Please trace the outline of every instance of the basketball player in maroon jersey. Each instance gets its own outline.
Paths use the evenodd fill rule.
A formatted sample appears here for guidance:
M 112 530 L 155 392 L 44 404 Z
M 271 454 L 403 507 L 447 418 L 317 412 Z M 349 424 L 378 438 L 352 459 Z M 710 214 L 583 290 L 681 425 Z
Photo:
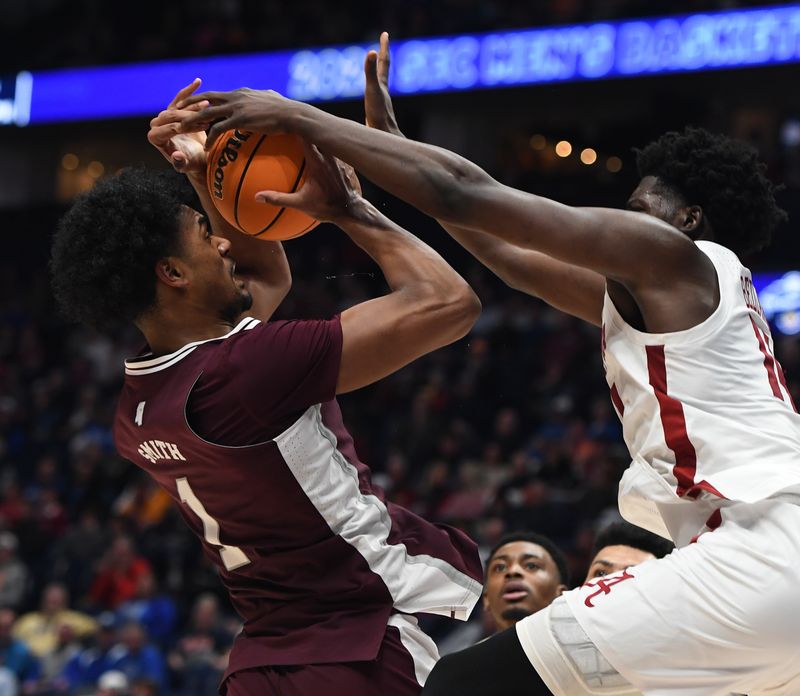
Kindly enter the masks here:
M 398 137 L 387 92 L 388 45 L 384 34 L 380 53 L 367 58 L 367 128 L 270 92 L 243 90 L 197 94 L 180 104 L 184 108 L 206 99 L 212 106 L 184 117 L 183 132 L 207 128 L 210 143 L 232 126 L 264 133 L 292 131 L 350 164 L 381 187 L 440 221 L 448 232 L 508 283 L 600 327 L 605 374 L 632 460 L 620 483 L 619 506 L 625 518 L 676 543 L 675 552 L 588 582 L 492 638 L 441 659 L 425 686 L 425 695 L 554 694 L 565 696 L 656 694 L 660 696 L 725 696 L 736 693 L 794 696 L 800 692 L 800 640 L 796 628 L 800 594 L 800 421 L 779 363 L 775 360 L 770 329 L 752 285 L 751 273 L 738 258 L 762 248 L 784 216 L 753 147 L 695 128 L 666 134 L 637 153 L 641 179 L 624 210 L 572 207 L 502 185 L 474 164 L 449 151 Z M 263 196 L 273 204 L 291 205 L 294 195 L 269 192 Z
M 56 296 L 69 315 L 99 329 L 132 321 L 146 337 L 149 352 L 125 362 L 126 375 L 115 423 L 115 441 L 121 454 L 149 472 L 170 494 L 216 566 L 245 625 L 232 650 L 222 688 L 229 696 L 418 694 L 438 655 L 434 644 L 419 628 L 414 614 L 424 611 L 465 620 L 481 594 L 482 569 L 475 544 L 458 530 L 432 524 L 385 500 L 382 491 L 371 484 L 369 470 L 358 458 L 334 396 L 371 384 L 420 356 L 463 337 L 479 315 L 480 303 L 465 281 L 430 248 L 389 220 L 362 198 L 352 170 L 308 147 L 303 209 L 315 218 L 336 223 L 378 263 L 392 292 L 352 307 L 332 319 L 315 321 L 267 321 L 289 288 L 288 266 L 280 244 L 244 238 L 216 216 L 205 189 L 203 135 L 177 136 L 173 130 L 178 116 L 173 104 L 153 121 L 148 139 L 183 173 L 126 170 L 80 197 L 61 221 L 53 247 L 52 266 Z M 187 179 L 202 200 L 205 213 L 193 197 Z

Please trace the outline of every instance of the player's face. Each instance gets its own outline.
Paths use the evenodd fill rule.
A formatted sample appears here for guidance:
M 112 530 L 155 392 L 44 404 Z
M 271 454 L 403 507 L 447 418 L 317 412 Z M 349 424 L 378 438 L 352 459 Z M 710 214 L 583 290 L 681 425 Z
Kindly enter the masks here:
M 491 613 L 498 630 L 505 630 L 521 619 L 549 605 L 566 587 L 561 584 L 558 570 L 550 554 L 540 545 L 525 541 L 516 541 L 504 545 L 498 549 L 492 557 L 487 567 L 487 574 L 483 597 L 484 609 Z
M 626 205 L 627 209 L 636 212 L 641 212 L 655 217 L 683 231 L 686 221 L 687 204 L 680 197 L 660 182 L 656 176 L 646 176 L 640 182 L 629 198 Z
M 183 231 L 184 251 L 190 266 L 192 291 L 199 306 L 215 313 L 218 318 L 233 323 L 252 306 L 252 297 L 243 280 L 235 275 L 235 261 L 229 255 L 230 244 L 227 239 L 213 234 L 205 215 L 187 208 L 184 215 L 184 227 Z
M 651 553 L 625 545 L 606 546 L 598 552 L 592 561 L 585 582 L 590 580 L 617 572 L 655 558 Z

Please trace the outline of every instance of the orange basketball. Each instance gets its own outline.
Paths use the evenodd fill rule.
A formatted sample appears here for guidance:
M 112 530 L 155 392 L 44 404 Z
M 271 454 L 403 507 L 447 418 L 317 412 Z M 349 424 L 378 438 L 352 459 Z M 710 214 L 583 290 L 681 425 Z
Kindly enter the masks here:
M 208 155 L 207 174 L 207 186 L 214 205 L 226 221 L 247 235 L 267 240 L 286 240 L 305 234 L 317 225 L 318 221 L 295 209 L 274 206 L 256 201 L 255 194 L 260 191 L 271 190 L 282 192 L 295 192 L 304 182 L 305 160 L 302 139 L 290 134 L 268 135 L 231 129 L 219 137 Z

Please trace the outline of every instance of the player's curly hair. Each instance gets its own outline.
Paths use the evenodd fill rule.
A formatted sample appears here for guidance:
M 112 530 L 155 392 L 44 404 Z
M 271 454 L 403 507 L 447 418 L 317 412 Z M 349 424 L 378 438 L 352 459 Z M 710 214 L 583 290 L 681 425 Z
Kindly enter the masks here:
M 712 227 L 715 239 L 739 255 L 746 255 L 767 246 L 776 227 L 788 218 L 786 212 L 777 205 L 775 198 L 776 187 L 765 175 L 766 166 L 759 161 L 757 151 L 752 146 L 720 134 L 713 134 L 702 128 L 688 127 L 682 132 L 668 132 L 636 153 L 640 177 L 654 176 L 683 197 L 689 205 L 699 205 Z
M 110 330 L 133 321 L 152 308 L 156 301 L 155 265 L 159 259 L 180 252 L 179 232 L 181 205 L 187 205 L 200 211 L 199 203 L 185 177 L 171 170 L 152 170 L 139 167 L 126 169 L 114 176 L 100 182 L 91 190 L 79 196 L 60 221 L 53 242 L 50 265 L 54 295 L 65 317 L 101 330 Z

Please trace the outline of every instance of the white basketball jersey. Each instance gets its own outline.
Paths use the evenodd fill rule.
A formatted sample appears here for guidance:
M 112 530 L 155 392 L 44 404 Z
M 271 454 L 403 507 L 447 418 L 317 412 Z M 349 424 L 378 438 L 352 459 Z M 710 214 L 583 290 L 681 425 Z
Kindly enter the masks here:
M 633 461 L 621 480 L 619 495 L 620 512 L 631 522 L 674 540 L 679 547 L 687 543 L 706 526 L 713 528 L 718 522 L 714 512 L 728 501 L 753 502 L 784 492 L 800 493 L 800 418 L 792 402 L 781 366 L 774 357 L 772 337 L 752 283 L 751 273 L 730 250 L 709 241 L 696 244 L 710 258 L 716 269 L 720 293 L 720 304 L 708 319 L 687 330 L 661 334 L 638 332 L 623 320 L 606 292 L 603 311 L 603 359 L 613 403 L 623 424 L 623 433 Z

